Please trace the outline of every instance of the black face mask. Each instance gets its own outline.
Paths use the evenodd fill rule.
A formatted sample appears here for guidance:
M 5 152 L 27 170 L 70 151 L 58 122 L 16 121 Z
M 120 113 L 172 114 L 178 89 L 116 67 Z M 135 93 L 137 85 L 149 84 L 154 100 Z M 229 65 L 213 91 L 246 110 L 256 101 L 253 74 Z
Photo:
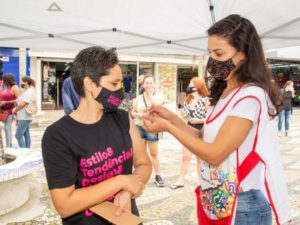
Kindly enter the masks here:
M 21 89 L 22 88 L 25 88 L 25 85 L 24 84 L 20 84 Z
M 193 92 L 197 92 L 196 91 L 195 87 L 187 87 L 186 92 L 185 90 L 186 94 L 192 94 Z
M 124 93 L 123 88 L 121 88 L 115 91 L 111 91 L 103 87 L 102 88 L 99 94 L 96 98 L 95 100 L 103 105 L 105 112 L 113 112 L 117 111 L 118 108 L 122 102 L 124 98 Z
M 230 74 L 235 67 L 236 67 L 233 62 L 232 59 L 237 53 L 232 56 L 232 57 L 225 61 L 219 61 L 214 59 L 210 57 L 207 63 L 206 69 L 212 77 L 218 80 L 225 80 Z

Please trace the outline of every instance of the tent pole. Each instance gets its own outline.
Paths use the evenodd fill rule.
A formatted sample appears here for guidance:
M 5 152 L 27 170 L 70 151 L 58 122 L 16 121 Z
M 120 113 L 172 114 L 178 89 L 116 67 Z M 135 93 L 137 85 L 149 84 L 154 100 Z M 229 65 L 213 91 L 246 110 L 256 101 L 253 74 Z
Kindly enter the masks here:
M 139 70 L 140 66 L 140 60 L 139 53 L 137 53 L 137 68 L 136 72 L 137 70 L 136 75 L 136 98 L 139 94 L 139 84 L 138 80 L 140 73 L 140 68 Z
M 212 2 L 213 1 L 209 0 L 209 8 L 211 15 L 213 25 L 216 21 L 214 11 L 214 5 L 213 7 Z
M 199 55 L 198 58 L 198 77 L 204 81 L 205 80 L 204 71 L 204 55 Z

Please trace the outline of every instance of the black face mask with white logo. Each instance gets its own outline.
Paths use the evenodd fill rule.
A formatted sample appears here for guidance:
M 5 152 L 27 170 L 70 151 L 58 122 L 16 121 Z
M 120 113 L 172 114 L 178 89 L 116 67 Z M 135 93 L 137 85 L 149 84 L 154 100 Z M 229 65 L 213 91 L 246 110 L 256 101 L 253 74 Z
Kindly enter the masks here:
M 113 112 L 117 111 L 118 108 L 122 102 L 124 98 L 124 92 L 123 88 L 121 88 L 115 91 L 111 91 L 103 87 L 102 88 L 99 94 L 95 99 L 95 100 L 103 105 L 105 112 Z
M 186 94 L 191 94 L 195 92 L 196 92 L 196 91 L 195 87 L 187 87 L 186 92 L 185 90 Z

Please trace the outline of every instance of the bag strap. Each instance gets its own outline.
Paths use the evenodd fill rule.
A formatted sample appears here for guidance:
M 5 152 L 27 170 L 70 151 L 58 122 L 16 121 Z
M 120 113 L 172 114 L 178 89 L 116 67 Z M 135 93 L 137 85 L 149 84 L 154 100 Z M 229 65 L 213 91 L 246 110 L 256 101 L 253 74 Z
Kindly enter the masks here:
M 143 95 L 143 99 L 145 107 L 148 108 L 144 95 L 145 94 L 141 94 Z

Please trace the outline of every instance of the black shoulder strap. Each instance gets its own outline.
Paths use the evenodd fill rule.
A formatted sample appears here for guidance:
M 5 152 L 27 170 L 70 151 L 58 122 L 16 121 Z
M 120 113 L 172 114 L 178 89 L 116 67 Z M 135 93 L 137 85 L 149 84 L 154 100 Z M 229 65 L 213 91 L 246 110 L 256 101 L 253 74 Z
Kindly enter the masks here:
M 144 95 L 145 94 L 141 94 L 143 95 L 143 99 L 145 107 L 148 108 Z

